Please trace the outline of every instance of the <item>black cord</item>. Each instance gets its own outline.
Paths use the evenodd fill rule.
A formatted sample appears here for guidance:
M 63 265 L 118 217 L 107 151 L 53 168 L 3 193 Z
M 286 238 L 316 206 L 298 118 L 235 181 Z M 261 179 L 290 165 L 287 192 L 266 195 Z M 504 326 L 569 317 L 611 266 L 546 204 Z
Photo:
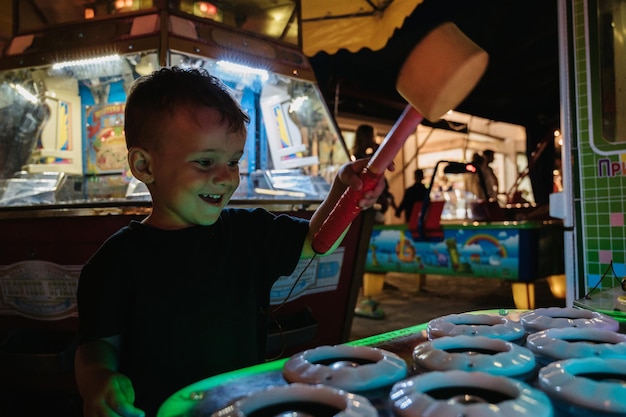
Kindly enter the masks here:
M 618 279 L 619 280 L 613 266 L 613 262 L 612 259 L 608 267 L 596 284 L 585 294 L 583 298 L 588 300 L 591 299 L 590 295 L 593 291 L 597 289 L 609 272 L 610 271 L 611 272 L 614 279 Z
M 279 310 L 289 299 L 295 288 L 295 287 L 302 277 L 304 273 L 309 267 L 317 256 L 316 252 L 310 259 L 306 266 L 305 266 L 296 279 L 291 287 L 289 292 L 280 304 L 273 309 L 271 309 L 271 313 L 273 313 Z
M 266 361 L 271 361 L 279 359 L 284 353 L 286 349 L 286 336 L 282 326 L 274 314 L 277 311 L 287 302 L 295 289 L 296 286 L 303 276 L 304 272 L 308 269 L 317 255 L 317 253 L 315 253 L 300 273 L 292 285 L 286 297 L 282 300 L 280 304 L 274 308 L 269 310 L 269 315 L 278 329 L 281 337 L 282 342 L 282 346 L 280 352 L 275 356 L 271 358 L 266 358 Z

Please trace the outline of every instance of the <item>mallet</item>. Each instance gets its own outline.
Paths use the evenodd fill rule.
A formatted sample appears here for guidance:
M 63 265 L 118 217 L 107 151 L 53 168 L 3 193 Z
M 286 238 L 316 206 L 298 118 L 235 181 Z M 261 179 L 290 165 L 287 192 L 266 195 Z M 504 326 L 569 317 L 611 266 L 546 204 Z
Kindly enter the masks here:
M 358 192 L 348 187 L 315 236 L 312 245 L 315 252 L 321 254 L 326 253 L 360 212 L 359 202 L 367 191 L 373 190 L 410 134 L 414 132 L 424 118 L 433 121 L 439 120 L 447 111 L 454 108 L 471 92 L 486 70 L 488 59 L 488 54 L 472 41 L 452 22 L 445 22 L 431 31 L 415 46 L 401 66 L 396 82 L 396 89 L 409 103 L 380 146 L 374 154 L 360 175 L 364 185 Z

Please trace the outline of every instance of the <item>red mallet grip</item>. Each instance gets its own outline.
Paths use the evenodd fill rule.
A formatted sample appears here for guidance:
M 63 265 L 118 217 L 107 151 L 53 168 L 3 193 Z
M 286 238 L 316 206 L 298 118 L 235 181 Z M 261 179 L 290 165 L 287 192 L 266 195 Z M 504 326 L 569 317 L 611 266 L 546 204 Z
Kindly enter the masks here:
M 383 174 L 377 174 L 372 172 L 366 167 L 360 175 L 363 185 L 361 189 L 357 191 L 352 188 L 346 189 L 335 206 L 318 231 L 315 235 L 312 243 L 312 247 L 315 252 L 319 254 L 326 253 L 333 245 L 338 240 L 340 236 L 356 217 L 360 213 L 359 201 L 364 198 L 365 192 L 375 189 L 380 179 Z
M 341 197 L 314 237 L 312 248 L 318 254 L 326 253 L 349 225 L 356 217 L 360 211 L 358 204 L 366 191 L 373 190 L 389 165 L 410 134 L 412 134 L 423 119 L 422 115 L 410 105 L 408 105 L 383 142 L 371 158 L 367 166 L 360 175 L 364 185 L 358 192 L 348 188 Z

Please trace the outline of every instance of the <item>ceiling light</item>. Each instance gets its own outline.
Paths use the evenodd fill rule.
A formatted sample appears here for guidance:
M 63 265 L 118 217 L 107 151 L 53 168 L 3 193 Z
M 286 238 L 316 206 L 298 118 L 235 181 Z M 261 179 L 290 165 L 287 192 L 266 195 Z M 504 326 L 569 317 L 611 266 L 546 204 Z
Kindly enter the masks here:
M 89 65 L 106 63 L 113 62 L 117 62 L 121 60 L 120 56 L 117 54 L 113 54 L 113 55 L 91 58 L 69 61 L 53 64 L 52 69 L 54 70 L 58 70 L 70 67 L 83 66 Z
M 242 64 L 232 63 L 234 62 L 219 60 L 216 64 L 224 70 L 230 71 L 234 73 L 238 73 L 243 75 L 250 74 L 258 75 L 261 79 L 261 81 L 266 82 L 269 78 L 269 73 L 265 70 L 254 68 Z

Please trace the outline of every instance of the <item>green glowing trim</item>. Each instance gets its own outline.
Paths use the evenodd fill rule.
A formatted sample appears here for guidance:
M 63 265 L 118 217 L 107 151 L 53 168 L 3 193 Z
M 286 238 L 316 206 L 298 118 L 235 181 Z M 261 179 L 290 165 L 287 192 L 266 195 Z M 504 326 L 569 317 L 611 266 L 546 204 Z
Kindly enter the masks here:
M 181 417 L 189 414 L 196 402 L 202 399 L 203 392 L 209 391 L 219 386 L 226 384 L 242 377 L 280 370 L 281 370 L 288 358 L 285 358 L 221 374 L 201 380 L 180 390 L 166 400 L 157 413 L 157 417 Z
M 408 336 L 415 335 L 422 332 L 426 332 L 428 324 L 425 323 L 414 326 L 392 331 L 378 335 L 376 335 L 350 342 L 346 343 L 346 345 L 357 346 L 362 346 L 379 345 L 390 342 L 392 340 Z

